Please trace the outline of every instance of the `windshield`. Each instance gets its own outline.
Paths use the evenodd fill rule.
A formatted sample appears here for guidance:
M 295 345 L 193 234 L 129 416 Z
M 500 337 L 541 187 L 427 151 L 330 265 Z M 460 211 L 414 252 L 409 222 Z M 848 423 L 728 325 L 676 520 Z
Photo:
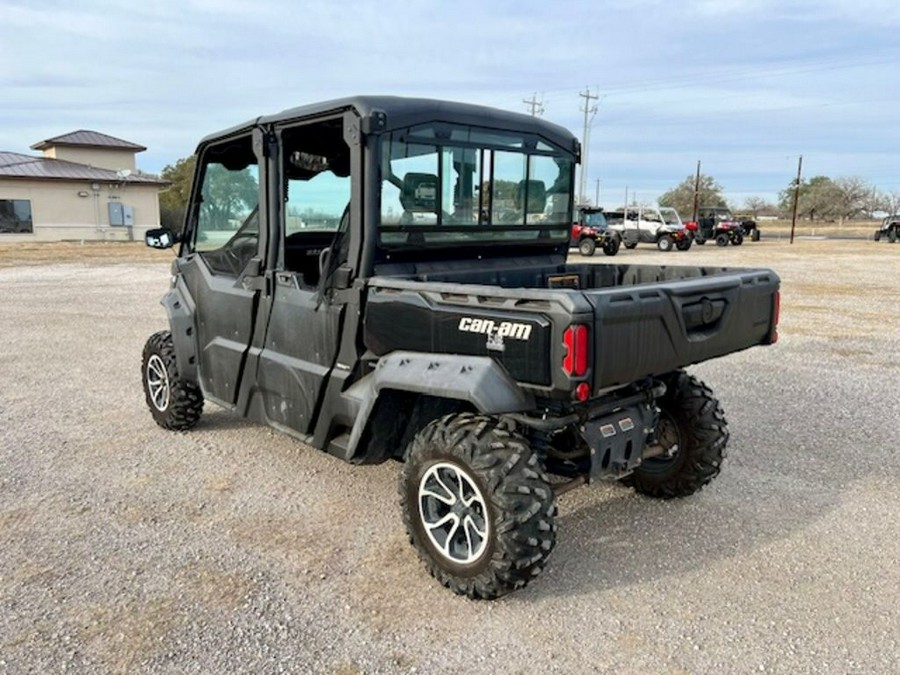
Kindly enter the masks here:
M 433 124 L 396 131 L 385 135 L 381 145 L 382 161 L 381 215 L 378 240 L 384 247 L 396 247 L 478 243 L 496 241 L 509 242 L 542 239 L 567 241 L 571 222 L 571 189 L 574 161 L 572 154 L 549 144 L 539 137 L 462 126 Z
M 660 211 L 665 223 L 669 225 L 680 226 L 683 224 L 677 212 L 675 209 L 669 208 L 661 208 Z
M 607 225 L 607 221 L 603 212 L 584 212 L 583 222 L 585 226 L 592 227 L 598 229 L 604 229 Z
M 717 221 L 721 222 L 730 221 L 734 219 L 730 211 L 726 210 L 719 210 L 714 213 L 714 216 Z

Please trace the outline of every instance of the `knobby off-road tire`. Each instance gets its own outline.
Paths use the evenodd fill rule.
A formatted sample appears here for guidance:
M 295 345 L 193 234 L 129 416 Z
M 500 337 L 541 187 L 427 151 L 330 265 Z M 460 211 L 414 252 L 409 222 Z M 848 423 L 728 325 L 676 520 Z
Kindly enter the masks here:
M 744 240 L 744 235 L 738 232 L 733 235 L 731 239 L 731 243 L 735 246 L 741 246 Z
M 430 423 L 410 443 L 399 486 L 403 519 L 411 542 L 432 575 L 443 585 L 456 593 L 475 599 L 493 599 L 524 586 L 541 572 L 555 544 L 555 496 L 541 465 L 525 439 L 506 423 L 488 416 L 461 413 L 444 416 Z
M 664 499 L 688 496 L 696 492 L 718 475 L 725 455 L 729 433 L 723 411 L 710 388 L 694 377 L 679 370 L 668 379 L 666 394 L 656 402 L 661 411 L 657 432 L 657 441 L 671 450 L 671 456 L 645 459 L 635 472 L 624 479 L 625 484 L 633 486 L 638 493 Z
M 898 232 L 896 228 L 891 228 L 888 232 L 888 243 L 896 243 L 898 236 Z
M 144 345 L 141 372 L 146 402 L 154 419 L 159 426 L 171 430 L 186 430 L 192 428 L 200 418 L 204 401 L 199 385 L 184 380 L 179 376 L 171 333 L 167 331 L 161 331 L 151 336 Z
M 618 252 L 620 247 L 621 241 L 617 236 L 613 235 L 605 242 L 602 248 L 605 255 L 610 256 L 615 256 Z
M 729 236 L 723 233 L 716 236 L 715 242 L 719 246 L 726 246 L 729 242 Z
M 686 251 L 690 249 L 693 243 L 693 239 L 689 237 L 678 240 L 676 244 L 677 250 L 682 251 Z
M 588 257 L 593 256 L 595 252 L 596 248 L 596 243 L 593 239 L 589 238 L 584 238 L 580 240 L 578 248 L 581 255 Z
M 667 235 L 663 235 L 658 239 L 656 244 L 658 249 L 663 252 L 667 252 L 672 250 L 674 246 L 674 242 L 671 236 Z

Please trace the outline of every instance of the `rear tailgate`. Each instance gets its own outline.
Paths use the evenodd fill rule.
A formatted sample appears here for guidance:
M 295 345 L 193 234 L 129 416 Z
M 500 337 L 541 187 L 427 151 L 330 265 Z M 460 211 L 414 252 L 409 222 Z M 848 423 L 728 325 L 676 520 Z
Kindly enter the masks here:
M 772 270 L 723 270 L 714 275 L 583 291 L 594 308 L 593 359 L 595 389 L 630 383 L 647 376 L 660 375 L 678 368 L 761 344 L 769 344 L 775 340 L 776 295 L 781 281 Z

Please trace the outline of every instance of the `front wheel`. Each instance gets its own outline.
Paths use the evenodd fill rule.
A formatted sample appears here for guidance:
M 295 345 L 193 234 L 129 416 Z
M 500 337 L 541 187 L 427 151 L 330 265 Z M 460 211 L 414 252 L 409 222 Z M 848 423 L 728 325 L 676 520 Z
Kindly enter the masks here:
M 691 237 L 686 237 L 679 240 L 676 244 L 677 250 L 682 251 L 686 251 L 690 249 L 692 245 L 693 241 Z
M 581 255 L 588 257 L 593 256 L 595 252 L 596 248 L 596 242 L 591 238 L 586 237 L 582 239 L 579 243 L 579 251 Z
M 171 333 L 167 331 L 161 331 L 151 336 L 144 345 L 142 360 L 142 379 L 146 402 L 154 419 L 159 426 L 171 430 L 186 430 L 192 428 L 200 418 L 204 402 L 202 393 L 198 385 L 180 378 Z
M 744 236 L 739 231 L 733 234 L 731 239 L 731 243 L 735 246 L 741 246 L 744 240 Z
M 632 474 L 622 480 L 638 492 L 648 496 L 667 499 L 688 496 L 698 491 L 719 473 L 725 454 L 729 434 L 723 410 L 710 389 L 699 380 L 678 370 L 666 381 L 667 391 L 657 402 L 660 412 L 656 433 L 657 442 L 667 450 L 666 456 L 645 459 Z
M 603 251 L 605 255 L 610 256 L 614 256 L 618 253 L 620 246 L 620 239 L 616 236 L 612 235 L 606 241 L 603 246 Z
M 495 418 L 467 413 L 443 416 L 430 423 L 416 435 L 409 447 L 399 486 L 403 519 L 411 542 L 432 575 L 443 585 L 456 593 L 475 599 L 494 599 L 523 586 L 541 572 L 555 544 L 555 496 L 541 465 L 526 440 L 509 425 Z
M 898 233 L 896 228 L 891 228 L 888 233 L 888 242 L 890 243 L 894 243 L 897 241 L 898 237 Z
M 726 246 L 729 242 L 729 236 L 724 233 L 717 235 L 715 240 L 717 245 L 722 247 Z
M 662 235 L 657 241 L 657 248 L 661 251 L 667 252 L 673 250 L 673 238 L 669 235 Z

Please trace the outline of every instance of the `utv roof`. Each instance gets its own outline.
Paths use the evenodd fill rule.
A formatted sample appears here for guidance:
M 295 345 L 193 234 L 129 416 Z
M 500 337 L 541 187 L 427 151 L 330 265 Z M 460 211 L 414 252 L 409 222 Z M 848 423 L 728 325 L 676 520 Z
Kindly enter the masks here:
M 449 122 L 537 134 L 557 145 L 576 152 L 580 149 L 577 138 L 569 131 L 563 127 L 532 116 L 478 105 L 430 99 L 363 95 L 331 100 L 288 109 L 274 114 L 261 116 L 244 123 L 207 136 L 199 143 L 201 147 L 207 144 L 262 125 L 279 124 L 353 110 L 363 119 L 368 119 L 377 113 L 384 113 L 384 126 L 379 125 L 377 131 L 384 131 L 429 122 Z

